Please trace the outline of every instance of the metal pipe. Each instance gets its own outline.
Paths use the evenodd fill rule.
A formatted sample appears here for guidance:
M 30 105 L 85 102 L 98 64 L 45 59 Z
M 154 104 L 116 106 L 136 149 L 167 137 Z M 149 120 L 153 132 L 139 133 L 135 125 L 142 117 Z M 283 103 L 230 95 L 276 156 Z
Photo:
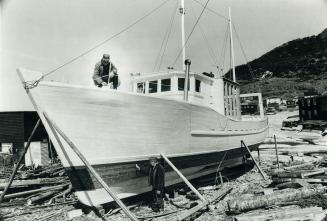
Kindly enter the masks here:
M 185 74 L 184 89 L 184 101 L 188 101 L 188 97 L 189 81 L 189 76 L 191 61 L 190 59 L 186 59 L 185 62 L 186 67 Z

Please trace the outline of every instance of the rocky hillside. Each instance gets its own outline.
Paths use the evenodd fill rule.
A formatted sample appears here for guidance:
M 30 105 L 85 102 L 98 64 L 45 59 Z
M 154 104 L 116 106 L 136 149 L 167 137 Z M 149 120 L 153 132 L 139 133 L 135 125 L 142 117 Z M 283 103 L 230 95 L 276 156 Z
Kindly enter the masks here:
M 236 66 L 237 78 L 241 84 L 241 89 L 242 93 L 248 93 L 257 91 L 261 91 L 265 97 L 272 96 L 280 96 L 284 98 L 290 98 L 296 96 L 303 96 L 304 93 L 313 92 L 322 93 L 327 90 L 327 28 L 323 32 L 316 36 L 307 37 L 302 39 L 297 39 L 286 43 L 274 49 L 249 63 L 252 70 L 251 73 L 247 65 Z

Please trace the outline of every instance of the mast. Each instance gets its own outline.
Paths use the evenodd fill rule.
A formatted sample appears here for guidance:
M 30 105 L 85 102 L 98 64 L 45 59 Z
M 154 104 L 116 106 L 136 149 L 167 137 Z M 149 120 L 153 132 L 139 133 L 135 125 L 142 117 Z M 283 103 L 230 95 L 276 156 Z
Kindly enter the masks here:
M 184 63 L 186 59 L 185 48 L 185 26 L 184 19 L 185 15 L 184 0 L 180 0 L 180 6 L 179 10 L 181 15 L 181 27 L 182 43 L 182 66 L 184 72 L 185 69 L 185 63 Z
M 232 25 L 231 12 L 231 8 L 229 8 L 229 21 L 230 37 L 230 46 L 231 46 L 230 48 L 231 52 L 232 68 L 233 78 L 233 82 L 236 82 L 236 80 L 235 68 L 234 53 L 233 38 Z

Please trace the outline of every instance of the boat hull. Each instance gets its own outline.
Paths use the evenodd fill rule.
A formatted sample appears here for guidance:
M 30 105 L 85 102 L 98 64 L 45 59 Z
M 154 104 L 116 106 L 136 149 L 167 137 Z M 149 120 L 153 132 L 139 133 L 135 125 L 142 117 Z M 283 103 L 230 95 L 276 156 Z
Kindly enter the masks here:
M 36 87 L 26 90 L 45 127 L 63 165 L 67 170 L 74 186 L 78 191 L 78 198 L 87 205 L 96 205 L 111 201 L 111 197 L 102 190 L 99 185 L 86 170 L 83 163 L 69 145 L 51 126 L 51 121 L 55 122 L 57 126 L 74 144 L 88 161 L 121 198 L 148 191 L 150 187 L 146 184 L 146 177 L 136 174 L 135 163 L 146 164 L 150 156 L 160 157 L 160 154 L 165 154 L 189 178 L 194 178 L 214 172 L 219 161 L 219 156 L 227 150 L 231 156 L 226 162 L 226 166 L 237 165 L 241 162 L 240 145 L 242 139 L 249 146 L 255 146 L 262 142 L 268 133 L 267 118 L 255 121 L 242 121 L 234 120 L 216 112 L 212 108 L 181 101 L 165 99 L 152 96 L 121 92 L 115 90 L 94 88 L 47 82 L 40 82 Z M 167 167 L 167 185 L 181 181 Z M 100 194 L 104 196 L 100 200 L 96 197 Z M 25 78 L 20 72 L 23 82 Z M 214 167 L 206 172 L 210 166 Z M 48 119 L 44 118 L 46 113 Z
M 170 158 L 172 162 L 183 174 L 189 180 L 212 174 L 212 176 L 217 178 L 218 172 L 224 169 L 237 166 L 243 163 L 243 157 L 245 149 L 240 148 L 224 151 L 202 154 L 185 156 Z M 136 170 L 135 163 L 144 168 L 149 166 L 148 160 L 142 160 L 144 161 L 139 161 L 124 163 L 109 164 L 95 165 L 94 168 L 102 178 L 117 194 L 119 198 L 124 198 L 133 196 L 150 191 L 152 190 L 148 183 L 148 177 Z M 69 176 L 72 183 L 76 190 L 76 194 L 82 203 L 91 206 L 95 206 L 107 203 L 113 200 L 110 195 L 106 192 L 92 175 L 88 171 L 86 167 L 79 167 L 77 168 L 66 168 L 67 173 Z M 165 186 L 167 187 L 182 182 L 177 173 L 170 168 L 169 165 L 162 160 L 160 160 L 165 169 Z M 257 145 L 254 145 L 249 148 L 254 150 Z

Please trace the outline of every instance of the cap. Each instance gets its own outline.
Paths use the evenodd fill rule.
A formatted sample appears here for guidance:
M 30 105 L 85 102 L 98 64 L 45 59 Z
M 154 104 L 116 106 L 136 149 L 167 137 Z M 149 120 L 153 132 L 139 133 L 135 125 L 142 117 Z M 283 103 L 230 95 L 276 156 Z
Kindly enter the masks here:
M 108 54 L 103 54 L 103 59 L 110 59 L 110 55 Z
M 149 161 L 153 161 L 158 162 L 158 158 L 156 157 L 151 157 L 150 156 Z

